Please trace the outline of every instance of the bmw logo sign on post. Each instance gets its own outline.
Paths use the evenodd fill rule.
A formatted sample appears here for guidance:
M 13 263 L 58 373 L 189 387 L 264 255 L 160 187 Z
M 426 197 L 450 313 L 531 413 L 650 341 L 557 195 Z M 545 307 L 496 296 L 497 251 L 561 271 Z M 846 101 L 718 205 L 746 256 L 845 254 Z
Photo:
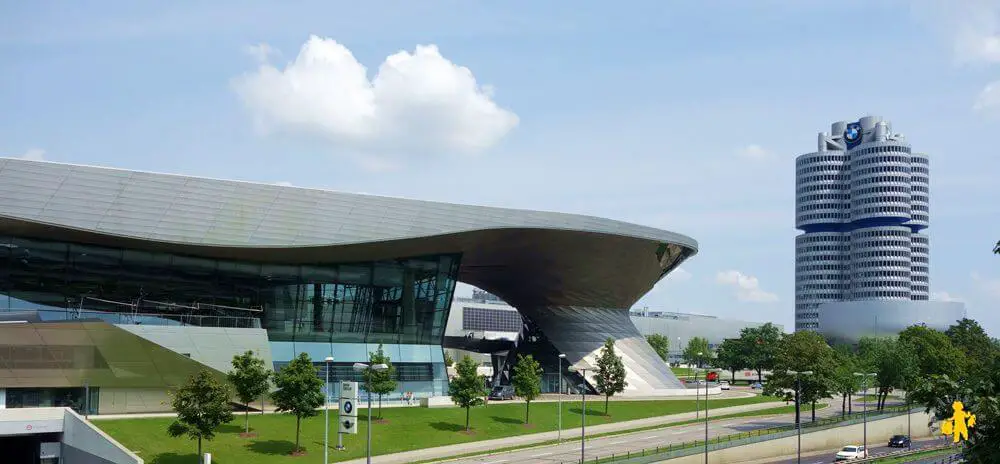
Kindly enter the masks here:
M 357 399 L 357 382 L 346 381 L 342 381 L 341 384 L 338 416 L 339 414 L 339 433 L 347 433 L 354 434 L 358 433 L 357 424 L 357 411 L 356 407 Z

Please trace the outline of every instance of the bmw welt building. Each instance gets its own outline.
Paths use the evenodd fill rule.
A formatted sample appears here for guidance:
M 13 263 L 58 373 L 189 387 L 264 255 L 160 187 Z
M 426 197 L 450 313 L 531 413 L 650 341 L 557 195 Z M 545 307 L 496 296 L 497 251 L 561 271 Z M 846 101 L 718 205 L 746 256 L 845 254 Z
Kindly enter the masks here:
M 694 239 L 667 231 L 589 216 L 449 204 L 310 189 L 25 160 L 0 158 L 0 407 L 51 406 L 89 407 L 91 413 L 154 411 L 169 409 L 166 392 L 205 367 L 222 376 L 234 355 L 251 349 L 278 369 L 300 353 L 308 353 L 324 374 L 328 355 L 331 381 L 356 378 L 351 366 L 382 344 L 397 370 L 399 389 L 423 397 L 447 395 L 447 380 L 441 347 L 455 285 L 460 280 L 495 294 L 521 311 L 535 354 L 555 370 L 560 352 L 572 363 L 592 364 L 605 338 L 613 337 L 626 365 L 629 387 L 625 395 L 672 394 L 683 388 L 629 320 L 628 309 L 661 278 L 698 250 Z

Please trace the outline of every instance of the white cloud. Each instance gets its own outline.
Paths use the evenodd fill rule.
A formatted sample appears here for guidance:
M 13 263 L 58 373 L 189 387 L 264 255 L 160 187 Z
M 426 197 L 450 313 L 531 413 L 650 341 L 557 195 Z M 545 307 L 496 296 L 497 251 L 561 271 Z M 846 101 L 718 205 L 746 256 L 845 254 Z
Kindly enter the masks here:
M 758 161 L 766 160 L 773 156 L 770 152 L 759 145 L 751 144 L 737 151 L 738 156 L 747 159 Z
M 976 272 L 972 272 L 971 277 L 979 290 L 993 298 L 1000 298 L 1000 278 L 985 277 Z
M 767 292 L 761 289 L 757 278 L 743 273 L 737 270 L 719 271 L 716 277 L 717 283 L 729 286 L 735 287 L 737 291 L 737 297 L 740 301 L 753 302 L 774 302 L 778 301 L 778 296 L 773 293 Z
M 985 86 L 983 90 L 978 95 L 973 106 L 973 109 L 978 110 L 985 110 L 997 107 L 1000 107 L 1000 81 L 994 81 Z
M 911 2 L 914 11 L 921 20 L 942 34 L 951 42 L 955 60 L 959 63 L 983 63 L 1000 62 L 1000 4 L 993 0 L 965 0 L 958 2 L 945 2 L 935 1 Z
M 494 103 L 491 87 L 479 85 L 469 69 L 455 64 L 443 57 L 435 45 L 418 45 L 414 52 L 400 51 L 387 57 L 379 67 L 373 78 L 369 80 L 366 67 L 358 62 L 349 49 L 334 40 L 313 35 L 301 48 L 297 57 L 281 69 L 265 61 L 255 71 L 233 80 L 233 86 L 264 131 L 276 130 L 303 131 L 325 136 L 341 147 L 363 154 L 371 168 L 388 169 L 396 166 L 397 161 L 384 161 L 383 157 L 422 153 L 476 153 L 494 146 L 518 124 L 518 116 Z M 259 45 L 253 49 L 259 57 L 262 50 L 270 53 L 270 47 Z
M 266 63 L 271 56 L 280 55 L 279 51 L 265 43 L 260 43 L 255 45 L 249 45 L 244 48 L 244 52 L 253 57 L 261 63 Z
M 35 148 L 31 148 L 21 155 L 19 158 L 27 160 L 40 161 L 45 160 L 46 151 L 41 149 Z
M 952 295 L 947 292 L 932 292 L 930 295 L 930 299 L 934 301 L 951 302 L 964 302 L 965 300 L 959 297 Z

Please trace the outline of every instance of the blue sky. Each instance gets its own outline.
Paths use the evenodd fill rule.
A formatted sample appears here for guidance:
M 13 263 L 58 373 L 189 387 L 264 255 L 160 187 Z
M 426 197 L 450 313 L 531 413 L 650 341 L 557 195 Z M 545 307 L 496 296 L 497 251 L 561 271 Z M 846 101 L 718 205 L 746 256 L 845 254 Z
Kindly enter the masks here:
M 1000 6 L 997 1 L 811 1 L 785 0 L 572 2 L 387 1 L 207 2 L 38 2 L 0 2 L 0 154 L 81 163 L 465 203 L 582 213 L 636 222 L 688 234 L 700 241 L 701 252 L 641 301 L 652 308 L 778 322 L 792 328 L 794 293 L 794 156 L 815 149 L 816 134 L 833 122 L 873 114 L 887 118 L 915 147 L 931 156 L 931 289 L 939 299 L 961 299 L 994 336 L 1000 335 L 1000 260 L 989 252 L 1000 235 L 1000 197 L 994 181 L 1000 169 L 994 138 L 1000 119 L 1000 51 Z M 744 287 L 723 283 L 741 274 Z

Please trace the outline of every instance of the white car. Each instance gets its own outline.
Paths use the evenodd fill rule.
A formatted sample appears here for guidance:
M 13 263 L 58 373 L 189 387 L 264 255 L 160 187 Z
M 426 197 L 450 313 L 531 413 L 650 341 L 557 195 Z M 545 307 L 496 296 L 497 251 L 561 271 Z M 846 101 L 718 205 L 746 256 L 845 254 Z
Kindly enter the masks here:
M 836 461 L 852 460 L 857 459 L 863 459 L 868 457 L 868 452 L 864 446 L 856 445 L 850 445 L 848 446 L 844 446 L 835 456 Z
M 719 382 L 719 386 L 721 390 L 730 390 L 731 387 L 729 381 L 723 380 Z

